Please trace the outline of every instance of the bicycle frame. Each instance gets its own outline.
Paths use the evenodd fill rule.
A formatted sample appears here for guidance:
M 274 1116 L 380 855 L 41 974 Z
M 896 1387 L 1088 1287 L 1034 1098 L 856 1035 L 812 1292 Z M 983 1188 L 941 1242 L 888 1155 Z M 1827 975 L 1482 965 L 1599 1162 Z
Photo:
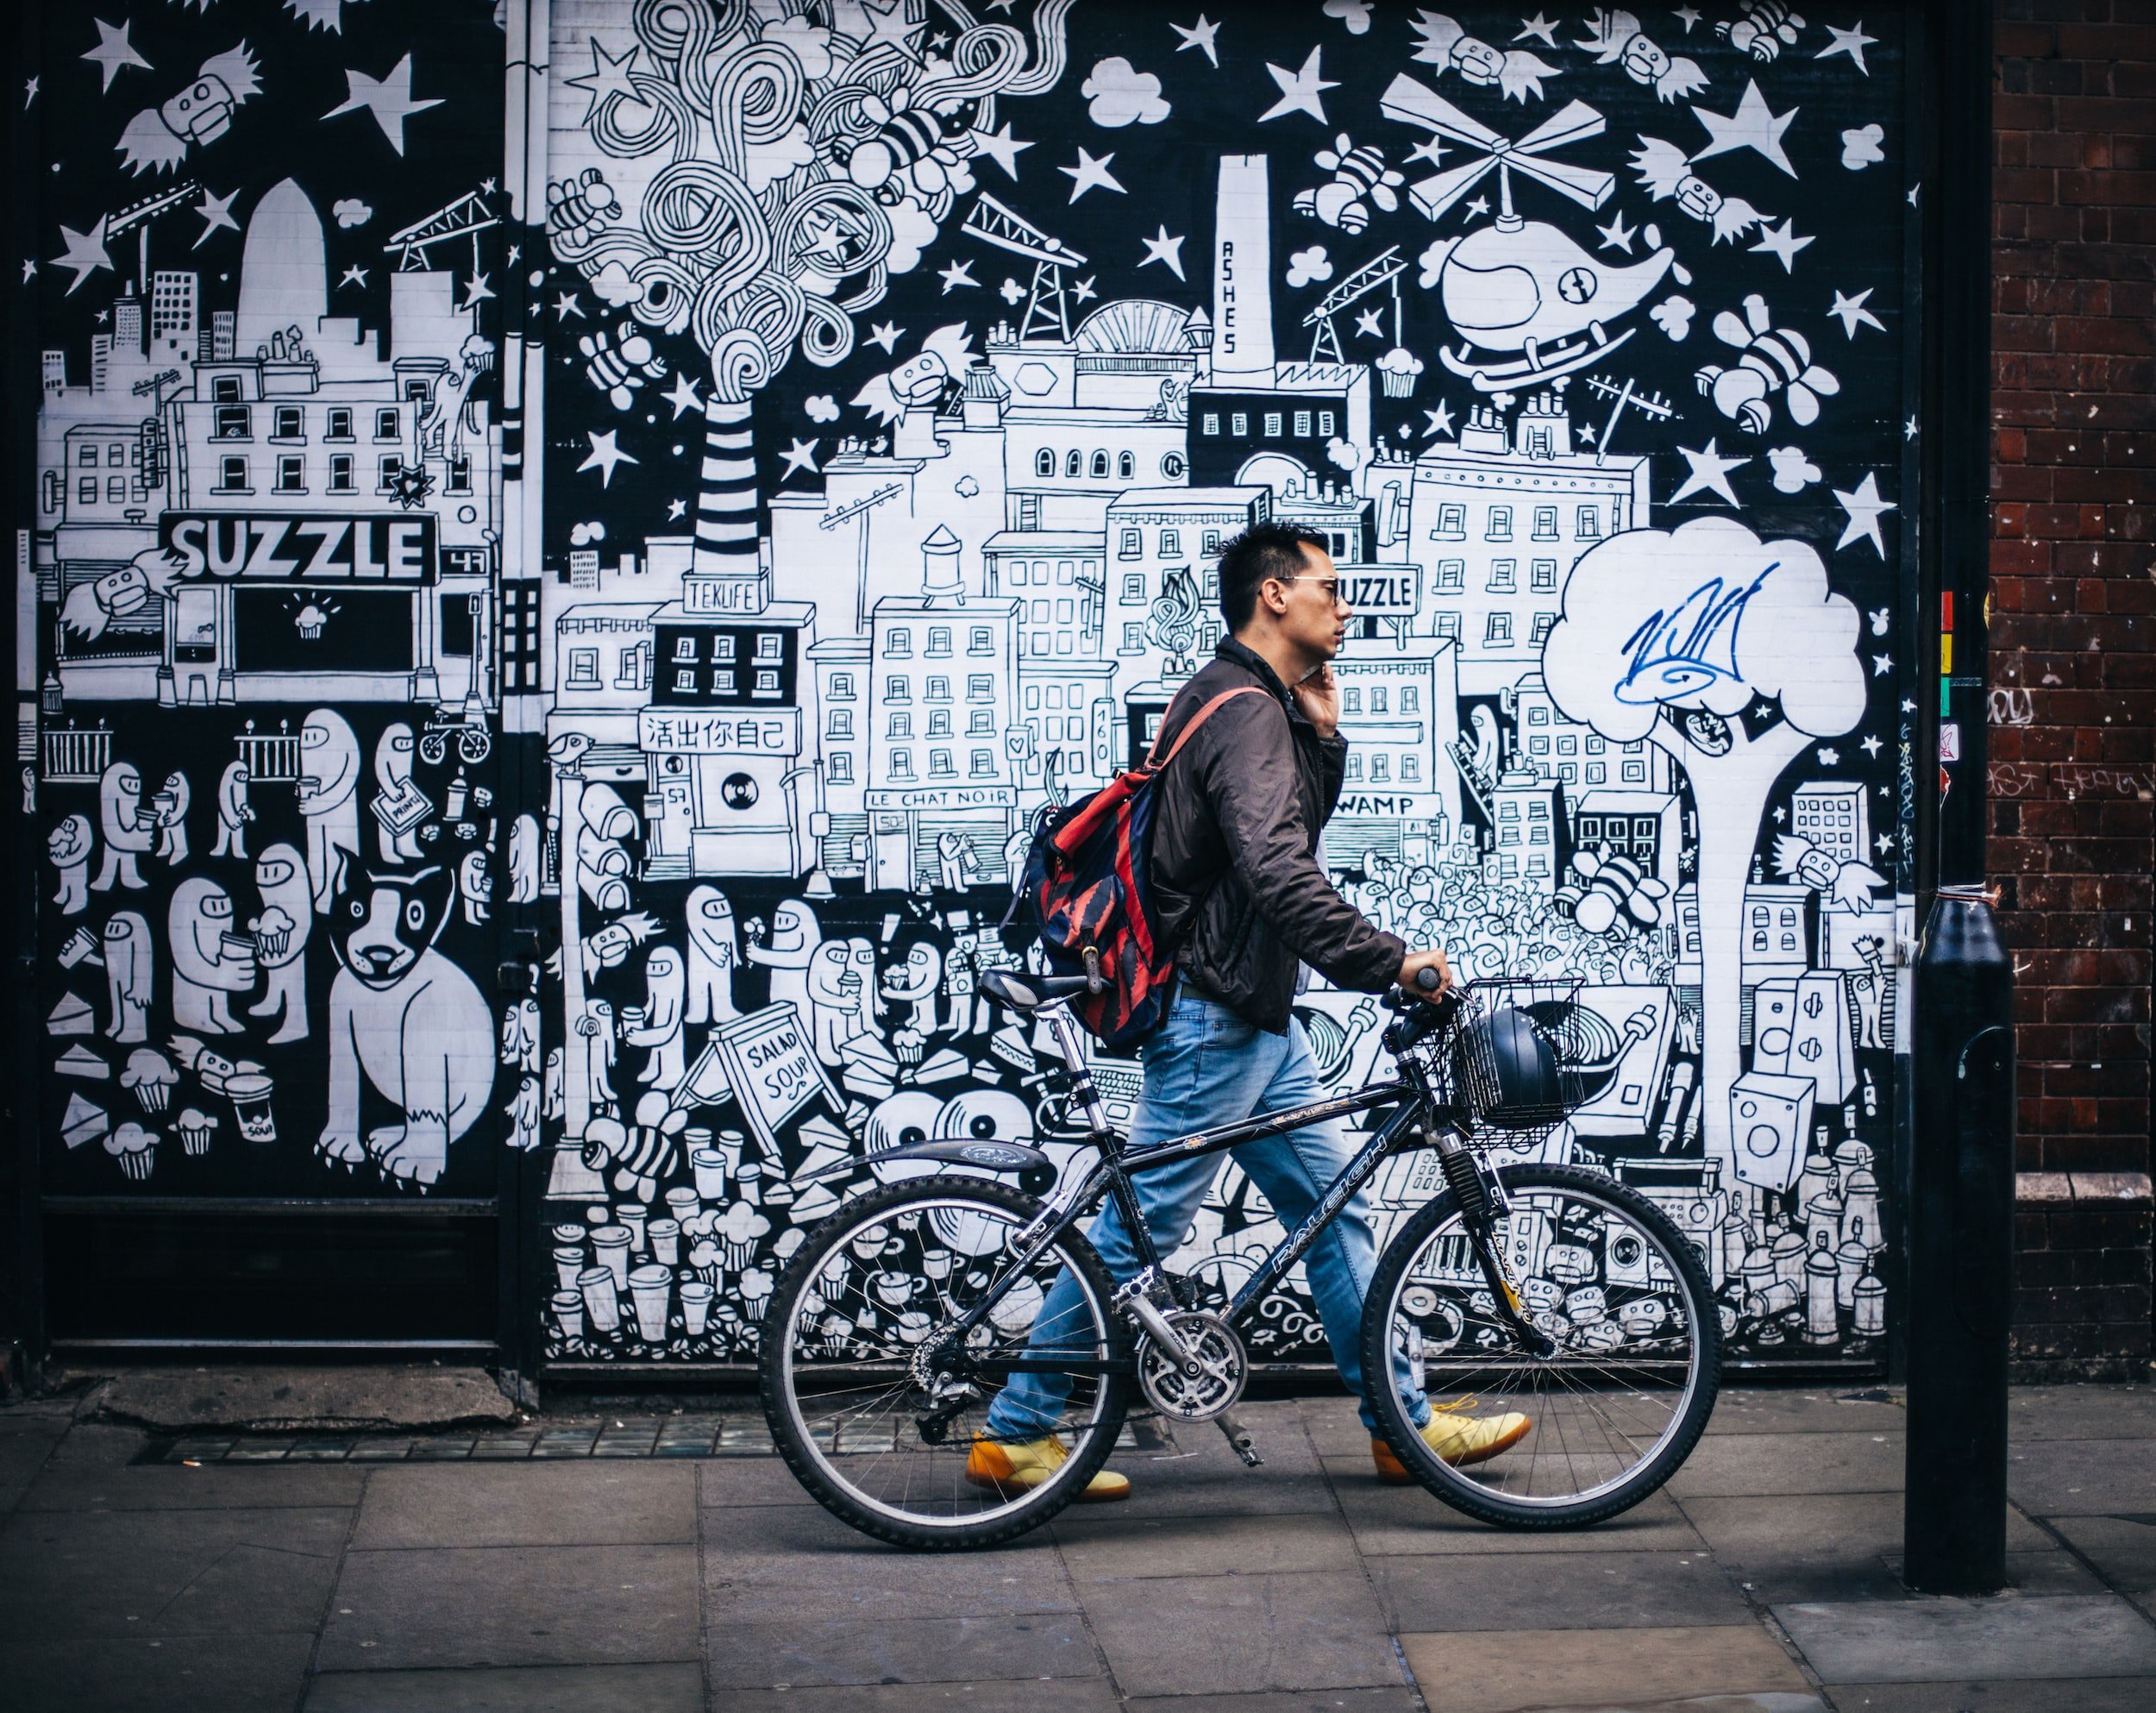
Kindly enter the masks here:
M 1039 1214 L 1015 1236 L 1016 1260 L 1004 1277 L 954 1324 L 949 1337 L 962 1341 L 1025 1270 L 1107 1193 L 1119 1207 L 1142 1263 L 1137 1279 L 1156 1278 L 1163 1258 L 1138 1202 L 1131 1179 L 1170 1161 L 1205 1157 L 1326 1120 L 1397 1102 L 1397 1109 L 1320 1194 L 1308 1215 L 1275 1247 L 1229 1304 L 1225 1319 L 1237 1326 L 1304 1255 L 1321 1231 L 1392 1154 L 1432 1145 L 1448 1114 L 1433 1102 L 1418 1063 L 1401 1055 L 1401 1078 L 1369 1084 L 1351 1093 L 1131 1151 L 1108 1123 L 1085 1059 L 1078 1032 L 1066 1005 L 1056 1002 L 1036 1013 L 1050 1024 L 1073 1080 L 1073 1096 L 1087 1115 L 1089 1141 L 1100 1158 L 1084 1177 L 1051 1194 Z M 1038 1366 L 1070 1373 L 1090 1365 L 1021 1357 L 1000 1364 L 1015 1372 Z

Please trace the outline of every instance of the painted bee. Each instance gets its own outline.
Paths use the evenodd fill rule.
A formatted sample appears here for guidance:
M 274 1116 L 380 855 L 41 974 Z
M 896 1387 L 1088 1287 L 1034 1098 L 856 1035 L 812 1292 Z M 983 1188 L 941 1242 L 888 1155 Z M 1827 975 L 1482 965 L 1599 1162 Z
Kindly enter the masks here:
M 964 160 L 975 152 L 969 135 L 978 105 L 969 99 L 934 109 L 912 106 L 911 91 L 900 85 L 887 97 L 871 92 L 859 98 L 860 112 L 875 129 L 865 137 L 836 138 L 827 147 L 830 157 L 856 185 L 875 193 L 879 201 L 892 204 L 902 199 L 909 185 L 923 198 L 931 198 L 945 189 L 968 189 L 971 177 Z
M 1718 22 L 1714 27 L 1717 35 L 1758 62 L 1765 63 L 1777 60 L 1785 45 L 1795 45 L 1805 20 L 1795 14 L 1785 0 L 1741 0 L 1739 21 Z
M 578 178 L 548 185 L 548 226 L 550 235 L 558 242 L 572 246 L 589 245 L 599 237 L 606 226 L 619 218 L 621 210 L 617 194 L 597 167 L 586 167 Z
M 1744 298 L 1744 317 L 1725 310 L 1712 323 L 1716 336 L 1739 354 L 1731 367 L 1703 366 L 1694 375 L 1700 393 L 1711 396 L 1716 409 L 1752 433 L 1764 433 L 1772 421 L 1771 396 L 1784 392 L 1789 416 L 1800 425 L 1814 423 L 1820 414 L 1819 395 L 1838 394 L 1840 382 L 1833 373 L 1812 362 L 1808 341 L 1792 329 L 1773 328 L 1765 299 L 1756 293 Z
M 680 1163 L 679 1133 L 687 1120 L 686 1112 L 667 1111 L 655 1121 L 646 1123 L 641 1102 L 636 1123 L 626 1126 L 614 1119 L 595 1118 L 587 1122 L 581 1158 L 588 1170 L 601 1172 L 612 1166 L 611 1183 L 617 1194 L 633 1194 L 648 1202 L 655 1193 L 657 1182 L 674 1174 Z M 664 1096 L 657 1103 L 664 1107 Z
M 611 338 L 604 329 L 580 339 L 580 348 L 586 361 L 586 376 L 595 386 L 605 392 L 617 411 L 628 411 L 646 379 L 655 379 L 667 373 L 666 361 L 657 355 L 649 339 L 624 319 Z
M 1334 175 L 1327 184 L 1299 191 L 1293 201 L 1294 209 L 1351 235 L 1362 232 L 1369 224 L 1370 210 L 1365 201 L 1388 213 L 1400 207 L 1395 187 L 1404 183 L 1404 173 L 1386 167 L 1382 151 L 1375 146 L 1355 147 L 1347 133 L 1338 134 L 1332 148 L 1318 150 L 1313 163 Z
M 1610 853 L 1605 847 L 1600 851 L 1580 851 L 1572 857 L 1570 871 L 1555 894 L 1554 900 L 1584 932 L 1620 937 L 1661 924 L 1669 888 L 1647 874 L 1632 856 Z

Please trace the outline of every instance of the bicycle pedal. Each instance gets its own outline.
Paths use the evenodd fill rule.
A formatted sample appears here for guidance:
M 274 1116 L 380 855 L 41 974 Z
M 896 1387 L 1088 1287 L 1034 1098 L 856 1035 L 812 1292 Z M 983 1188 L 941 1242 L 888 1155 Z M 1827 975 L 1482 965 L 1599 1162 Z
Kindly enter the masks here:
M 1263 1460 L 1257 1452 L 1250 1431 L 1231 1413 L 1223 1412 L 1215 1418 L 1216 1423 L 1244 1465 L 1250 1468 L 1262 1467 Z

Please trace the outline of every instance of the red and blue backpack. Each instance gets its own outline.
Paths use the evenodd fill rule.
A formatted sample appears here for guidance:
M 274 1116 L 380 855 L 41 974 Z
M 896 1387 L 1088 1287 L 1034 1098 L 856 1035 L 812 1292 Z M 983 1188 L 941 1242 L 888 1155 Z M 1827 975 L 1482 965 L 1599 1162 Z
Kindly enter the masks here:
M 1171 993 L 1175 951 L 1160 931 L 1150 869 L 1150 840 L 1156 804 L 1152 788 L 1197 731 L 1223 704 L 1240 695 L 1269 693 L 1260 686 L 1246 685 L 1215 694 L 1188 718 L 1163 756 L 1158 737 L 1144 764 L 1119 774 L 1103 788 L 1062 809 L 1042 811 L 1005 925 L 1013 926 L 1030 915 L 1052 973 L 1089 977 L 1091 988 L 1071 1001 L 1075 1015 L 1111 1052 L 1129 1052 L 1163 1020 Z

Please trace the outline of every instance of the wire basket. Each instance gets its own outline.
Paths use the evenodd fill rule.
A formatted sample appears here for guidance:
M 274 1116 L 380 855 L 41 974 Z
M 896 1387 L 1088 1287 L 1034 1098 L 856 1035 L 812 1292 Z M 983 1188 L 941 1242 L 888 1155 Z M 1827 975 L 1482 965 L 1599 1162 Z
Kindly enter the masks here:
M 1498 979 L 1466 984 L 1438 1069 L 1454 1103 L 1465 1110 L 1478 1126 L 1510 1133 L 1549 1133 L 1606 1086 L 1626 1045 L 1598 1013 L 1579 1003 L 1580 982 Z

